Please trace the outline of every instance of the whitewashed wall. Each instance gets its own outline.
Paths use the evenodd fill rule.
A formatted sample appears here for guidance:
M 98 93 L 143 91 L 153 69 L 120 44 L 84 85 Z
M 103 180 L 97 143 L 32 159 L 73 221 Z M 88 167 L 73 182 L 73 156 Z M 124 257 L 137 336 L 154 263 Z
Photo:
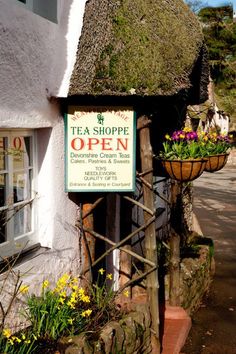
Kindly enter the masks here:
M 58 0 L 58 24 L 51 22 L 31 12 L 20 3 L 15 0 L 0 0 L 0 129 L 7 128 L 32 128 L 37 129 L 38 142 L 37 146 L 39 167 L 36 187 L 37 197 L 35 202 L 38 239 L 43 248 L 38 255 L 23 262 L 18 268 L 27 274 L 24 279 L 26 283 L 36 286 L 46 278 L 55 279 L 65 272 L 71 271 L 77 272 L 80 266 L 79 241 L 78 231 L 74 227 L 78 207 L 70 200 L 64 190 L 64 124 L 56 100 L 49 100 L 50 96 L 67 97 L 69 80 L 74 64 L 78 41 L 81 30 L 84 10 L 85 0 Z
M 215 103 L 214 106 L 214 112 L 215 112 L 212 118 L 211 119 L 207 119 L 205 127 L 205 131 L 207 131 L 211 128 L 214 129 L 216 129 L 216 127 L 220 129 L 220 133 L 223 134 L 228 134 L 229 130 L 229 121 L 230 123 L 229 117 L 227 114 L 222 111 L 221 112 Z

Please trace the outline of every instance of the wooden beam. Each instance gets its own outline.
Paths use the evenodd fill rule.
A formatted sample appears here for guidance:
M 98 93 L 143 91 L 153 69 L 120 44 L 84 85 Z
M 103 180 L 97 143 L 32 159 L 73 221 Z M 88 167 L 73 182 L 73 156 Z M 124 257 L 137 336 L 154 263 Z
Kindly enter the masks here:
M 109 235 L 109 239 L 115 243 L 115 244 L 119 242 L 120 238 L 120 196 L 116 193 L 108 193 L 106 197 L 106 235 Z M 113 274 L 113 290 L 117 290 L 119 286 L 119 267 L 120 249 L 114 249 L 111 253 L 107 254 L 106 261 L 106 268 L 107 272 Z M 108 244 L 107 243 L 105 247 L 107 251 L 109 249 Z
M 153 186 L 153 155 L 150 137 L 150 119 L 144 115 L 138 118 L 138 124 L 140 143 L 140 154 L 142 171 L 151 171 L 143 177 L 147 183 L 143 183 L 143 191 L 144 205 L 155 213 Z M 159 354 L 160 352 L 159 325 L 159 296 L 158 291 L 159 285 L 157 268 L 156 270 L 147 275 L 146 281 L 147 285 L 147 293 L 150 306 L 150 310 L 152 322 L 151 324 L 152 336 L 152 353 Z M 157 247 L 155 225 L 155 219 L 145 230 L 145 257 L 157 265 Z M 144 219 L 146 223 L 150 219 L 150 215 L 144 210 Z M 151 186 L 151 189 L 148 187 Z
M 169 301 L 171 306 L 180 306 L 180 295 L 179 291 L 180 287 L 180 236 L 172 229 L 171 228 L 170 241 L 170 260 L 169 265 L 170 263 L 170 289 L 169 293 L 170 299 Z
M 89 269 L 90 271 L 91 272 L 85 274 L 86 279 L 91 282 L 92 282 L 92 271 L 91 266 L 95 259 L 95 241 L 94 237 L 91 236 L 90 233 L 82 231 L 82 241 L 81 245 L 82 251 L 82 257 L 83 263 L 82 267 L 84 271 L 85 270 Z M 83 218 L 83 225 L 85 228 L 89 228 L 93 229 L 94 225 L 93 214 L 91 214 L 91 210 L 92 204 L 90 203 L 84 203 L 82 206 L 81 214 L 84 215 L 88 215 L 84 217 Z

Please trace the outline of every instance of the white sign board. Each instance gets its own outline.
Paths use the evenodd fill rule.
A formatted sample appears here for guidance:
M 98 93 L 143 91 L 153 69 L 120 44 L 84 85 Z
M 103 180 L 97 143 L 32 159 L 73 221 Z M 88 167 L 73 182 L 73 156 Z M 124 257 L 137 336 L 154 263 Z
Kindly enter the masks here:
M 132 108 L 122 107 L 109 107 L 101 106 L 95 107 L 69 106 L 67 114 L 65 118 L 66 170 L 66 191 L 71 192 L 102 191 L 135 191 L 135 158 L 136 124 L 134 112 Z

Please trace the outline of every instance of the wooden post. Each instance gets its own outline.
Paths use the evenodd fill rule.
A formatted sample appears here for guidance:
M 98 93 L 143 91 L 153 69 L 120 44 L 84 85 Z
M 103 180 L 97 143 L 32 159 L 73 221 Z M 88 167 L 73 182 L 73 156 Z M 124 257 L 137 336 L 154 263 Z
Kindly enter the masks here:
M 151 122 L 146 115 L 144 115 L 138 118 L 138 125 L 140 141 L 140 148 L 141 166 L 143 174 L 147 171 L 143 178 L 148 182 L 149 186 L 143 183 L 143 193 L 144 205 L 154 212 L 154 194 L 152 189 L 149 188 L 153 186 L 153 154 L 150 139 L 150 131 L 149 126 Z M 147 287 L 147 293 L 150 306 L 150 311 L 152 322 L 151 326 L 152 332 L 152 354 L 160 354 L 159 326 L 159 301 L 158 290 L 159 286 L 158 279 L 158 270 L 156 270 L 147 275 L 146 281 Z M 157 247 L 155 227 L 155 220 L 145 229 L 145 246 L 146 258 L 156 264 L 157 264 Z M 148 213 L 144 211 L 144 220 L 147 221 L 151 217 Z
M 117 244 L 120 240 L 120 196 L 115 193 L 109 193 L 106 198 L 106 234 L 109 239 Z M 118 290 L 119 286 L 119 264 L 120 250 L 116 249 L 106 257 L 106 268 L 107 272 L 113 274 L 113 278 L 114 290 Z M 107 244 L 106 250 L 110 248 Z
M 82 238 L 82 252 L 83 266 L 83 270 L 90 269 L 92 263 L 94 262 L 95 258 L 95 238 L 85 231 L 84 234 Z M 93 215 L 92 213 L 83 219 L 83 226 L 86 228 L 94 229 L 94 224 Z M 82 215 L 86 215 L 87 213 L 91 208 L 92 204 L 88 203 L 84 203 L 82 206 Z M 90 273 L 85 273 L 85 276 L 88 281 L 92 281 L 92 274 L 90 270 Z
M 170 290 L 169 294 L 170 298 L 169 302 L 171 306 L 180 306 L 180 296 L 179 292 L 180 286 L 180 237 L 172 228 L 171 232 L 170 245 Z
M 121 208 L 120 212 L 121 222 L 120 228 L 121 226 L 121 239 L 125 239 L 125 235 L 129 235 L 132 231 L 132 226 L 131 222 L 132 218 L 132 207 L 127 199 L 122 198 L 121 201 Z M 119 288 L 123 288 L 124 285 L 132 279 L 132 259 L 131 255 L 126 252 L 122 251 L 120 251 L 120 267 Z M 123 249 L 130 251 L 132 250 L 131 241 L 130 239 L 123 247 Z M 127 302 L 131 297 L 131 287 L 127 287 L 126 290 L 128 291 L 129 295 L 125 300 L 125 296 L 121 297 L 121 298 Z
M 171 306 L 179 306 L 180 304 L 179 290 L 180 282 L 180 237 L 182 226 L 182 211 L 179 204 L 178 200 L 181 195 L 181 187 L 179 183 L 175 181 L 172 181 L 171 188 L 171 216 L 170 220 L 171 224 L 170 241 L 169 246 L 170 244 L 170 280 L 169 297 L 170 297 L 169 301 Z

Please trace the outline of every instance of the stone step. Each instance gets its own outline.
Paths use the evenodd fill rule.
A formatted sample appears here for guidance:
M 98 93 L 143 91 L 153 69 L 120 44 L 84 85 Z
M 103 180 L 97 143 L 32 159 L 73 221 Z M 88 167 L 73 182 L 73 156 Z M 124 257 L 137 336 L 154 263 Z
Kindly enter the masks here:
M 191 319 L 183 308 L 179 307 L 170 306 L 166 306 L 164 314 L 164 326 L 163 330 L 162 349 L 161 354 L 180 354 L 181 349 L 184 345 L 190 330 L 191 326 Z

